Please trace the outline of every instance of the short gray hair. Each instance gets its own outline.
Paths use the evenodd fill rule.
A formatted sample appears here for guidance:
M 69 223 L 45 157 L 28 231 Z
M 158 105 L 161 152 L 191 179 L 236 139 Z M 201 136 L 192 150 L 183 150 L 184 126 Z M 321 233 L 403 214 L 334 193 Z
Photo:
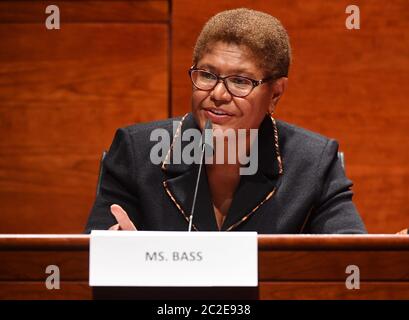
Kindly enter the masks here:
M 259 63 L 259 67 L 263 69 L 268 75 L 277 78 L 284 76 L 288 76 L 289 68 L 291 61 L 291 50 L 288 33 L 278 19 L 266 13 L 244 8 L 239 8 L 220 12 L 214 16 L 206 23 L 197 39 L 193 54 L 193 65 L 197 63 L 209 49 L 209 45 L 219 41 L 227 43 L 232 43 L 248 47 Z

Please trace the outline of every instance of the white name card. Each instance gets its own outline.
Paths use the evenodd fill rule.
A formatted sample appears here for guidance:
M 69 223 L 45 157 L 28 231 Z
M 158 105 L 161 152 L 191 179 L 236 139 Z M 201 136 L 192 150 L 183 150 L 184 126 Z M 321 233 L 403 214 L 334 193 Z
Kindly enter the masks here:
M 132 286 L 153 287 L 157 286 L 184 287 L 196 286 L 201 287 L 215 286 L 220 287 L 252 287 L 258 285 L 258 265 L 257 232 L 181 232 L 137 231 L 92 231 L 90 239 L 90 286 Z

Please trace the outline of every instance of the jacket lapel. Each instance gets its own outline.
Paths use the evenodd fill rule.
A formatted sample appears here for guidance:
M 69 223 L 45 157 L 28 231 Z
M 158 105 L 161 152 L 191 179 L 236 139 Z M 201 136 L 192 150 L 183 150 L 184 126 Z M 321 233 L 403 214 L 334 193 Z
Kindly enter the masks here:
M 246 221 L 250 216 L 256 213 L 257 209 L 274 195 L 278 187 L 280 180 L 279 178 L 283 171 L 280 153 L 278 147 L 278 134 L 274 118 L 266 116 L 259 128 L 258 169 L 255 175 L 245 175 L 241 176 L 239 185 L 235 193 L 228 213 L 222 227 L 222 231 L 230 231 Z
M 257 209 L 273 196 L 278 188 L 279 178 L 283 171 L 279 148 L 277 127 L 273 118 L 265 117 L 259 129 L 259 141 L 258 170 L 255 175 L 241 176 L 240 182 L 233 199 L 230 209 L 221 229 L 223 231 L 233 230 L 256 213 Z M 182 118 L 177 128 L 169 151 L 162 165 L 162 169 L 165 175 L 165 179 L 163 183 L 165 190 L 184 218 L 188 222 L 191 212 L 196 180 L 199 168 L 198 164 L 173 163 L 174 155 L 174 148 L 179 142 L 182 150 L 191 141 L 181 141 L 182 135 L 185 130 L 191 128 L 199 129 L 191 113 Z M 193 221 L 193 229 L 200 231 L 218 231 L 205 168 L 203 164 L 198 190 Z

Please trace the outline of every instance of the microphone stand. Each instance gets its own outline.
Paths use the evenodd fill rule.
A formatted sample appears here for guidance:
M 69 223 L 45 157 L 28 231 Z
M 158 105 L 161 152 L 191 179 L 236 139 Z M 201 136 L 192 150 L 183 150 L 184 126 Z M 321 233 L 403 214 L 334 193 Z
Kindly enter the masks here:
M 206 145 L 207 145 L 211 146 L 213 141 L 212 140 L 213 138 L 211 134 L 210 137 L 206 134 L 206 130 L 208 129 L 212 129 L 212 124 L 210 120 L 207 120 L 207 121 L 203 130 L 202 139 L 202 145 L 200 161 L 199 168 L 198 176 L 197 176 L 194 194 L 192 206 L 191 214 L 189 218 L 189 223 L 188 232 L 191 232 L 192 226 L 193 217 L 194 213 L 196 200 L 201 172 L 203 163 L 203 159 Z

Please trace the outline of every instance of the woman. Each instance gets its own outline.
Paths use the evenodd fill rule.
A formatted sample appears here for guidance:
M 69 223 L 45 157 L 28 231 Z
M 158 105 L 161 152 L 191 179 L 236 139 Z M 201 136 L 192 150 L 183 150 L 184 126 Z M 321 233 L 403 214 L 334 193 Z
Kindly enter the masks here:
M 245 9 L 222 11 L 207 22 L 197 40 L 193 55 L 193 65 L 189 72 L 192 82 L 192 112 L 180 118 L 132 126 L 118 130 L 111 147 L 103 163 L 104 169 L 100 190 L 89 218 L 87 232 L 93 229 L 130 230 L 187 230 L 191 212 L 197 174 L 200 178 L 192 226 L 196 231 L 255 231 L 268 234 L 325 233 L 342 233 L 347 234 L 366 233 L 364 225 L 352 201 L 351 181 L 347 179 L 337 154 L 338 146 L 336 141 L 280 121 L 276 121 L 273 116 L 274 110 L 287 85 L 291 53 L 288 35 L 279 21 L 266 13 Z M 206 163 L 203 170 L 199 171 L 199 164 L 173 161 L 177 144 L 183 150 L 188 142 L 183 140 L 184 134 L 191 129 L 203 129 L 209 119 L 213 125 L 213 129 L 221 132 L 258 129 L 257 141 L 245 134 L 247 153 L 257 144 L 257 169 L 254 174 L 240 175 L 242 163 Z M 172 144 L 164 154 L 162 164 L 152 163 L 151 156 L 156 143 L 152 139 L 152 132 L 159 128 L 172 135 Z M 215 149 L 215 154 L 226 153 L 226 149 Z M 177 121 L 176 131 L 173 128 L 173 121 Z

